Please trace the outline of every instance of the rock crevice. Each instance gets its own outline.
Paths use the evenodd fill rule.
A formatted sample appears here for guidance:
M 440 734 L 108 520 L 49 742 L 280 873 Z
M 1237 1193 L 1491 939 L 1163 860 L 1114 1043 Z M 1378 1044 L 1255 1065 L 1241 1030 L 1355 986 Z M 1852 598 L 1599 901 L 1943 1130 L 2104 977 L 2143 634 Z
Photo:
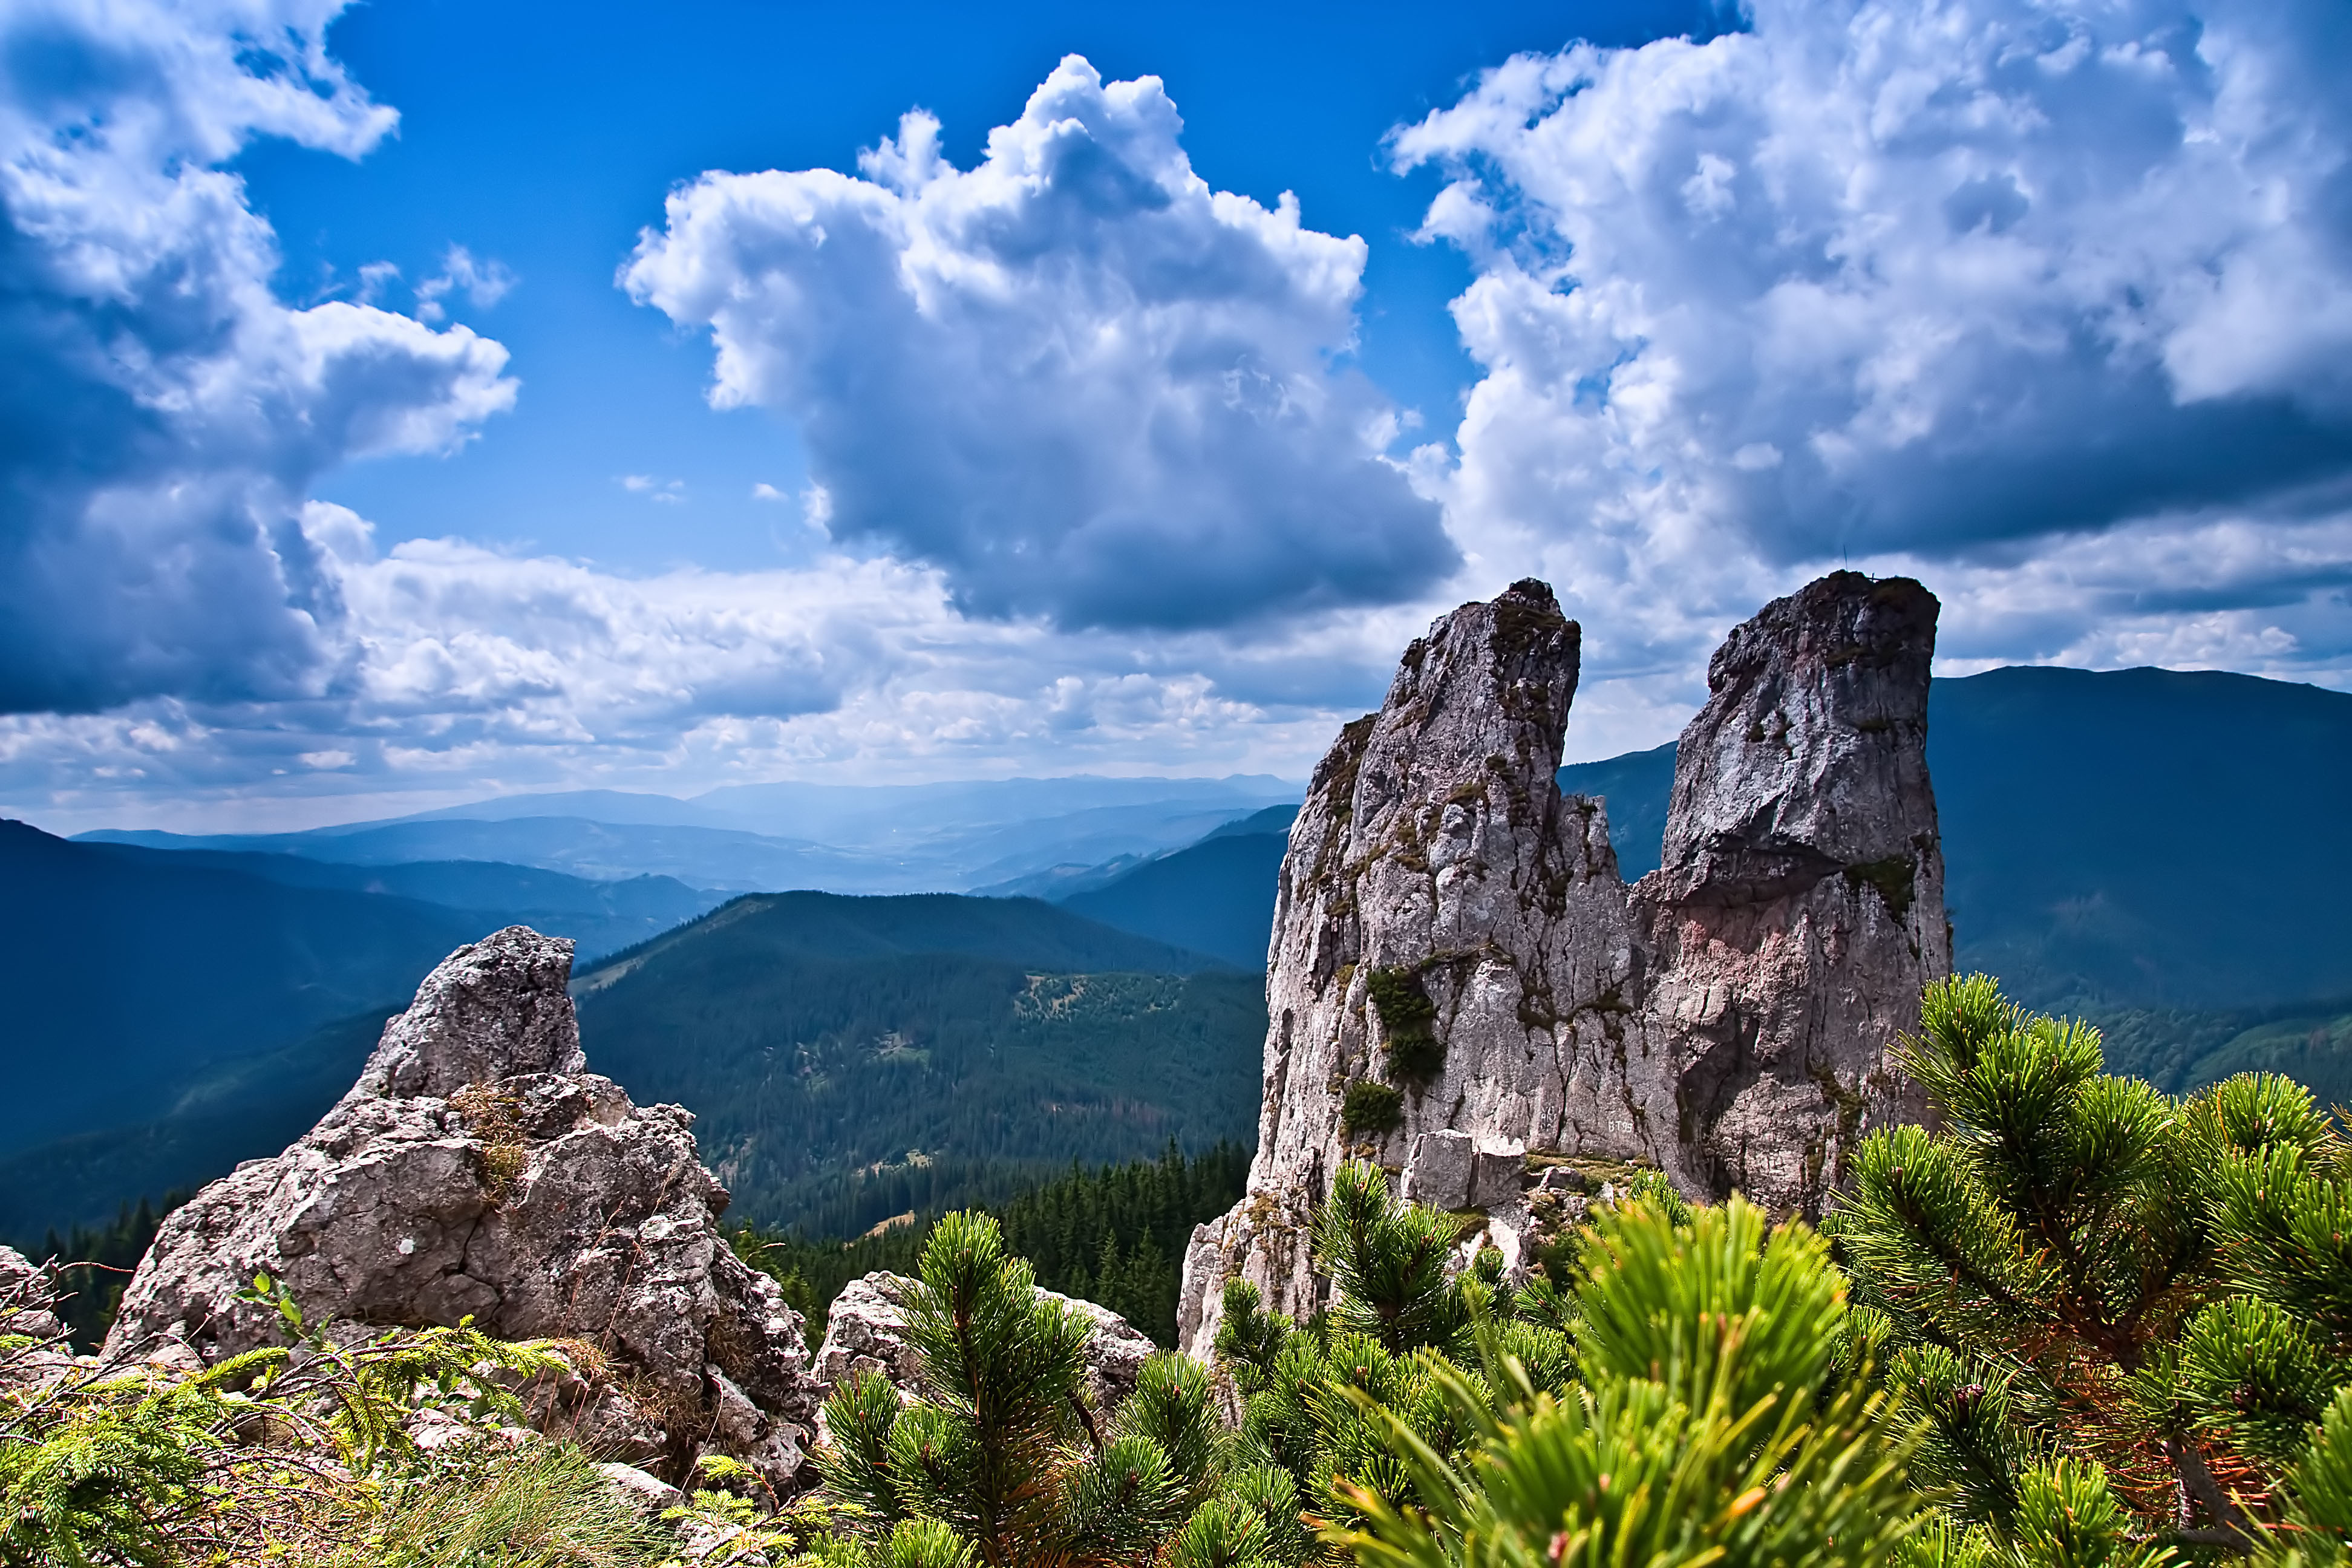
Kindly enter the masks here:
M 1224 1280 L 1249 1278 L 1275 1308 L 1303 1315 L 1321 1299 L 1306 1236 L 1333 1166 L 1349 1156 L 1380 1161 L 1427 1193 L 1490 1213 L 1507 1255 L 1526 1210 L 1514 1173 L 1532 1155 L 1633 1163 L 1662 1168 L 1695 1195 L 1739 1190 L 1780 1210 L 1817 1214 L 1864 1131 L 1916 1110 L 1887 1052 L 1916 1017 L 1921 986 L 1950 969 L 1938 831 L 1925 758 L 1926 704 L 1937 604 L 1917 583 L 1840 572 L 1773 604 L 1733 632 L 1710 662 L 1708 702 L 1682 735 L 1661 868 L 1630 889 L 1619 874 L 1603 802 L 1560 795 L 1554 782 L 1579 673 L 1580 631 L 1540 581 L 1455 610 L 1407 648 L 1381 710 L 1347 726 L 1314 773 L 1279 879 L 1267 988 L 1269 1020 L 1258 1150 L 1244 1201 L 1194 1236 L 1186 1258 L 1179 1328 L 1187 1350 L 1207 1352 Z

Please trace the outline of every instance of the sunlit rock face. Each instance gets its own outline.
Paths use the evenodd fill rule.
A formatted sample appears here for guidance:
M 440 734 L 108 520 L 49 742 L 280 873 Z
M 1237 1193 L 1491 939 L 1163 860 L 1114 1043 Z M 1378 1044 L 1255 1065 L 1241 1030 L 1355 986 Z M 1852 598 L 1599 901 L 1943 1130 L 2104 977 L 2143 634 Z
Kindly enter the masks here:
M 392 1020 L 353 1089 L 306 1135 L 275 1159 L 248 1162 L 168 1216 L 126 1292 L 103 1354 L 128 1362 L 178 1344 L 208 1363 L 286 1338 L 274 1309 L 240 1296 L 260 1272 L 282 1282 L 309 1320 L 343 1327 L 475 1323 L 502 1338 L 573 1338 L 596 1347 L 606 1365 L 566 1387 L 533 1390 L 534 1415 L 609 1454 L 682 1477 L 704 1451 L 745 1459 L 778 1486 L 800 1475 L 817 1403 L 802 1323 L 773 1281 L 737 1259 L 717 1226 L 729 1194 L 699 1161 L 689 1114 L 676 1106 L 636 1107 L 614 1082 L 586 1071 L 568 987 L 572 943 L 513 926 L 457 951 L 426 978 L 409 1010 Z
M 1347 727 L 1318 769 L 1291 834 L 1276 908 L 1259 1145 L 1245 1198 L 1220 1221 L 1198 1228 L 1186 1259 L 1180 1332 L 1189 1351 L 1208 1352 L 1226 1279 L 1250 1279 L 1277 1309 L 1304 1315 L 1320 1298 L 1308 1245 L 1312 1214 L 1339 1161 L 1369 1158 L 1397 1171 L 1409 1195 L 1486 1215 L 1486 1236 L 1516 1264 L 1526 1235 L 1528 1162 L 1655 1165 L 1696 1195 L 1740 1190 L 1780 1209 L 1817 1214 L 1861 1134 L 1915 1108 L 1888 1049 L 1916 1020 L 1921 987 L 1950 969 L 1939 843 L 1925 756 L 1927 694 L 1937 604 L 1918 584 L 1839 573 L 1771 605 L 1729 637 L 1710 665 L 1710 700 L 1682 736 L 1662 868 L 1629 889 L 1619 875 L 1601 801 L 1561 795 L 1554 783 L 1577 679 L 1580 632 L 1539 581 L 1454 611 L 1408 648 L 1381 710 Z

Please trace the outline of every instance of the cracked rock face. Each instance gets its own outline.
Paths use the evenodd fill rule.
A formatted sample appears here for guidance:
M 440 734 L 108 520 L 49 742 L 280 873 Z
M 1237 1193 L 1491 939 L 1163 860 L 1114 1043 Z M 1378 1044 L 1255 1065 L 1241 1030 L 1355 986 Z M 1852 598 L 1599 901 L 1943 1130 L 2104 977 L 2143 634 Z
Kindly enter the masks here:
M 1731 635 L 1710 665 L 1710 701 L 1682 735 L 1662 868 L 1629 889 L 1619 874 L 1602 802 L 1559 795 L 1554 781 L 1578 676 L 1579 632 L 1539 581 L 1453 612 L 1408 648 L 1381 711 L 1348 726 L 1318 769 L 1292 832 L 1277 892 L 1259 1146 L 1243 1203 L 1196 1234 L 1187 1253 L 1179 1332 L 1186 1350 L 1207 1354 L 1224 1280 L 1249 1278 L 1275 1308 L 1303 1316 L 1322 1299 L 1307 1250 L 1312 1212 L 1342 1159 L 1375 1159 L 1449 1207 L 1478 1207 L 1506 1229 L 1527 1214 L 1514 1178 L 1527 1153 L 1654 1164 L 1702 1196 L 1739 1189 L 1780 1209 L 1817 1214 L 1862 1131 L 1915 1109 L 1885 1053 L 1915 1021 L 1922 984 L 1949 971 L 1940 851 L 1923 745 L 1937 602 L 1916 583 L 1840 573 L 1772 605 Z M 1495 1235 L 1508 1257 L 1520 1252 L 1517 1235 Z
M 465 1318 L 503 1338 L 578 1338 L 604 1351 L 614 1375 L 593 1385 L 543 1392 L 541 1413 L 616 1458 L 678 1474 L 705 1450 L 745 1459 L 778 1484 L 798 1470 L 815 1410 L 802 1323 L 772 1280 L 736 1259 L 715 1223 L 729 1196 L 699 1162 L 688 1113 L 674 1106 L 636 1107 L 613 1081 L 586 1072 L 568 994 L 572 943 L 514 926 L 455 952 L 421 985 L 414 1006 L 391 1021 L 355 1087 L 307 1135 L 274 1160 L 248 1162 L 169 1216 L 127 1290 L 104 1352 L 109 1360 L 138 1360 L 156 1341 L 182 1342 L 208 1362 L 284 1339 L 271 1309 L 236 1299 L 257 1272 L 282 1280 L 310 1320 L 363 1325 L 454 1325 Z
M 814 1372 L 823 1398 L 860 1373 L 879 1373 L 897 1387 L 902 1399 L 910 1402 L 919 1394 L 920 1361 L 905 1337 L 904 1293 L 914 1281 L 891 1272 L 878 1271 L 847 1284 L 829 1310 L 826 1336 L 815 1357 Z M 1084 1352 L 1088 1393 L 1094 1410 L 1113 1414 L 1137 1386 L 1143 1363 L 1159 1347 L 1118 1315 L 1092 1302 L 1038 1289 L 1037 1297 L 1075 1310 L 1091 1324 Z

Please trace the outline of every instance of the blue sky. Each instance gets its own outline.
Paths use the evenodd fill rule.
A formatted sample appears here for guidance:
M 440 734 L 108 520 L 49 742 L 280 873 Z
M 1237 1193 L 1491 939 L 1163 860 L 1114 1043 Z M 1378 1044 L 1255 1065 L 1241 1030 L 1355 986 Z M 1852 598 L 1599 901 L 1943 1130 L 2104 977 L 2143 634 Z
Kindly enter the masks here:
M 0 17 L 0 808 L 47 825 L 300 826 L 530 787 L 698 788 L 783 776 L 860 782 L 1077 772 L 1302 774 L 1432 614 L 1532 572 L 1550 578 L 1587 630 L 1572 757 L 1668 739 L 1703 694 L 1706 655 L 1727 626 L 1828 565 L 1915 573 L 1945 598 L 1944 669 L 2024 661 L 2218 667 L 2352 686 L 2352 114 L 2340 100 L 2352 22 L 2339 0 L 1761 0 L 1739 14 L 1693 5 L 1085 7 L 539 6 L 321 0 L 26 0 Z
M 501 261 L 528 283 L 484 311 L 459 311 L 515 352 L 527 390 L 496 432 L 448 462 L 363 462 L 332 477 L 320 490 L 377 521 L 380 538 L 446 533 L 545 545 L 616 564 L 755 567 L 776 560 L 776 519 L 750 497 L 761 481 L 797 492 L 806 479 L 790 424 L 751 413 L 715 418 L 702 400 L 709 352 L 613 288 L 612 278 L 672 185 L 709 169 L 831 168 L 846 173 L 915 106 L 939 115 L 948 158 L 967 167 L 1066 53 L 1080 53 L 1112 79 L 1159 74 L 1185 118 L 1184 148 L 1202 179 L 1269 205 L 1293 190 L 1313 227 L 1371 241 L 1358 357 L 1373 379 L 1443 431 L 1475 374 L 1444 308 L 1472 278 L 1458 251 L 1409 241 L 1441 182 L 1432 170 L 1400 177 L 1381 154 L 1388 130 L 1454 99 L 1479 69 L 1525 49 L 1556 49 L 1578 36 L 1626 44 L 1715 26 L 1705 4 L 1462 5 L 1440 20 L 1429 5 L 891 7 L 725 4 L 674 7 L 652 24 L 640 7 L 586 5 L 553 27 L 541 7 L 393 0 L 347 11 L 330 33 L 335 51 L 373 95 L 402 110 L 400 133 L 358 163 L 278 140 L 259 142 L 236 163 L 280 236 L 289 293 L 352 280 L 366 263 L 392 259 L 412 285 L 436 276 L 448 244 Z M 684 479 L 690 500 L 649 518 L 649 501 L 617 486 L 616 471 Z

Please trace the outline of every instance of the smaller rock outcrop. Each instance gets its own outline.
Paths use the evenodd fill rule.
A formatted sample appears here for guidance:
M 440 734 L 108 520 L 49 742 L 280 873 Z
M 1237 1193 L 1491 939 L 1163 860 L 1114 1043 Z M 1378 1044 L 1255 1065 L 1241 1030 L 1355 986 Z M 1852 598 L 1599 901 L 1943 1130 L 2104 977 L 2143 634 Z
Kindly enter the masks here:
M 69 1348 L 63 1342 L 67 1331 L 57 1312 L 55 1268 L 36 1265 L 13 1249 L 0 1246 L 0 1339 L 16 1341 L 12 1348 L 0 1348 L 0 1394 L 27 1389 L 68 1374 L 77 1364 Z
M 877 1271 L 847 1284 L 829 1310 L 827 1334 L 814 1359 L 814 1374 L 823 1397 L 860 1373 L 880 1373 L 910 1402 L 919 1394 L 920 1362 L 905 1337 L 904 1298 L 912 1279 L 893 1273 Z M 1076 1310 L 1092 1327 L 1084 1353 L 1089 1398 L 1096 1410 L 1107 1414 L 1116 1411 L 1136 1387 L 1144 1363 L 1159 1348 L 1118 1315 L 1092 1302 L 1040 1289 L 1036 1297 Z
M 49 1270 L 36 1265 L 14 1249 L 0 1245 L 0 1337 L 19 1336 L 43 1342 L 62 1338 L 67 1330 L 56 1312 L 53 1276 Z
M 619 1458 L 681 1479 L 698 1454 L 717 1451 L 752 1464 L 772 1484 L 788 1484 L 801 1467 L 816 1405 L 801 1322 L 772 1281 L 738 1260 L 716 1226 L 729 1194 L 699 1162 L 689 1114 L 676 1106 L 636 1107 L 613 1081 L 587 1072 L 568 992 L 572 943 L 513 926 L 457 952 L 425 980 L 411 1008 L 390 1022 L 355 1087 L 303 1138 L 275 1159 L 248 1162 L 168 1216 L 128 1289 L 103 1352 L 110 1361 L 139 1361 L 156 1344 L 184 1344 L 208 1363 L 285 1337 L 274 1310 L 243 1296 L 257 1273 L 280 1280 L 312 1321 L 366 1326 L 475 1323 L 499 1337 L 573 1339 L 595 1347 L 609 1366 L 579 1386 L 533 1391 L 535 1415 Z

